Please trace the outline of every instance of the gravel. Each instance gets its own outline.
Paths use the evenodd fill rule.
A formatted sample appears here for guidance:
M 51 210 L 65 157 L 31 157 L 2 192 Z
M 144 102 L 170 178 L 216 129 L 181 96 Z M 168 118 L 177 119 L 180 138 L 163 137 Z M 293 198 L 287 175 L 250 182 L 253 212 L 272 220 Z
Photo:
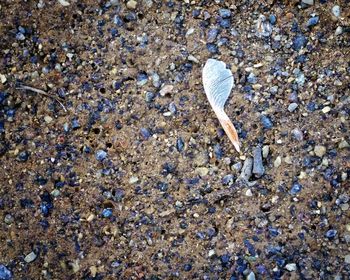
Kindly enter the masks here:
M 0 189 L 0 279 L 316 279 L 347 279 L 350 271 L 349 256 L 350 232 L 349 213 L 349 80 L 349 9 L 346 1 L 228 1 L 157 1 L 153 0 L 99 1 L 14 1 L 1 3 L 0 124 L 0 177 L 3 183 Z M 240 140 L 241 153 L 237 153 L 220 125 L 205 96 L 201 77 L 202 68 L 209 57 L 222 60 L 233 73 L 235 85 L 225 105 L 225 111 L 236 127 Z M 36 91 L 18 89 L 30 86 Z

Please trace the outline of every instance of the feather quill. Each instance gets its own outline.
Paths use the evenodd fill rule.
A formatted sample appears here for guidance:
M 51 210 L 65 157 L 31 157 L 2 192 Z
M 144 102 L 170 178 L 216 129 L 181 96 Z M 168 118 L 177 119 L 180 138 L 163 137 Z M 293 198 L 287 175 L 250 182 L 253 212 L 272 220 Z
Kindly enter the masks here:
M 229 69 L 226 68 L 226 64 L 221 61 L 213 59 L 208 59 L 203 69 L 202 73 L 202 77 L 204 89 L 209 102 L 212 108 L 219 120 L 224 130 L 237 151 L 240 152 L 240 145 L 238 135 L 234 126 L 231 121 L 227 115 L 224 111 L 224 106 L 229 96 L 234 85 L 234 81 L 232 73 Z

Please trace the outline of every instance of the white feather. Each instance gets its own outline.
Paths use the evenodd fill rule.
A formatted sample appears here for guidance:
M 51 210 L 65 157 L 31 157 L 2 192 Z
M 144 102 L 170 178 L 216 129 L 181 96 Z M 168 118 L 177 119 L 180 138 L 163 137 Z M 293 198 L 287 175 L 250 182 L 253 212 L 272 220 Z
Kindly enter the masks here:
M 204 88 L 205 92 L 210 103 L 214 110 L 219 109 L 223 110 L 225 103 L 229 96 L 234 84 L 234 80 L 232 74 L 230 70 L 226 68 L 226 64 L 221 61 L 213 59 L 208 59 L 203 69 L 202 76 Z
M 240 152 L 240 145 L 238 135 L 236 130 L 233 124 L 227 115 L 224 111 L 224 106 L 229 96 L 234 85 L 234 80 L 232 74 L 230 70 L 226 68 L 226 64 L 221 61 L 213 59 L 208 59 L 203 69 L 202 74 L 204 89 L 208 99 L 211 106 L 218 118 L 223 128 L 237 151 Z

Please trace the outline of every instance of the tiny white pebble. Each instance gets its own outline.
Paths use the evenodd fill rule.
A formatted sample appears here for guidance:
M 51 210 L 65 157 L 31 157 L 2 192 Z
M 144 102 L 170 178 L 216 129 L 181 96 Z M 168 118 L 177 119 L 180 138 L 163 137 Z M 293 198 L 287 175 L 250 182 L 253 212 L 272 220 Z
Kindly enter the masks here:
M 25 256 L 24 261 L 25 259 L 25 262 L 29 263 L 35 260 L 37 256 L 34 252 L 33 252 L 29 253 L 29 254 Z
M 53 119 L 51 119 L 53 118 L 49 116 L 45 116 L 44 119 L 46 123 L 51 123 Z
M 246 196 L 251 197 L 253 195 L 251 189 L 248 189 L 245 194 Z

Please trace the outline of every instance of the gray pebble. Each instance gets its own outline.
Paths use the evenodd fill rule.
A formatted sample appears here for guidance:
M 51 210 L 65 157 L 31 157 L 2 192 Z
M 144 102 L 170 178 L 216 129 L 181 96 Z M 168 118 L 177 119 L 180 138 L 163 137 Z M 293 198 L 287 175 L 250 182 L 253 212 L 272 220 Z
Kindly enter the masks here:
M 26 255 L 25 259 L 24 257 L 25 262 L 29 263 L 34 261 L 37 257 L 37 256 L 33 251 L 27 255 Z
M 13 223 L 14 219 L 12 215 L 11 214 L 7 214 L 4 219 L 4 222 L 9 225 Z
M 262 151 L 261 147 L 258 146 L 254 149 L 253 154 L 253 159 L 254 157 L 253 165 L 253 172 L 256 177 L 261 177 L 265 172 L 265 170 L 263 166 L 262 157 Z
M 296 103 L 291 103 L 288 107 L 288 111 L 291 112 L 295 111 L 298 106 L 298 104 Z
M 233 170 L 240 171 L 242 167 L 242 163 L 240 162 L 238 162 L 234 164 L 231 166 L 232 171 Z
M 302 141 L 303 139 L 303 134 L 301 130 L 297 128 L 296 128 L 292 130 L 291 133 L 294 139 L 296 139 L 298 141 Z
M 350 254 L 349 254 L 345 256 L 345 263 L 350 264 Z
M 247 158 L 244 163 L 242 169 L 241 173 L 238 179 L 242 180 L 240 181 L 248 182 L 251 176 L 252 176 L 253 160 L 252 158 Z
M 247 275 L 247 280 L 255 280 L 256 279 L 255 276 L 254 272 L 250 272 L 248 276 Z
M 302 3 L 309 5 L 314 5 L 314 0 L 302 0 Z
M 334 7 L 333 5 L 332 11 L 333 15 L 338 18 L 340 17 L 340 13 L 341 11 L 340 6 L 336 5 Z
M 152 83 L 154 87 L 158 88 L 162 85 L 161 84 L 160 78 L 158 74 L 154 72 L 151 77 L 152 77 Z

